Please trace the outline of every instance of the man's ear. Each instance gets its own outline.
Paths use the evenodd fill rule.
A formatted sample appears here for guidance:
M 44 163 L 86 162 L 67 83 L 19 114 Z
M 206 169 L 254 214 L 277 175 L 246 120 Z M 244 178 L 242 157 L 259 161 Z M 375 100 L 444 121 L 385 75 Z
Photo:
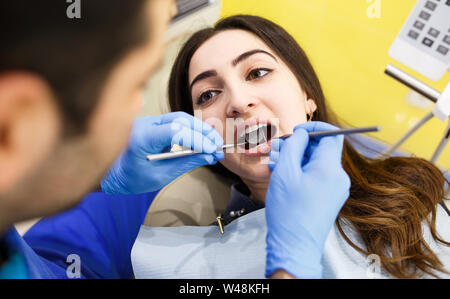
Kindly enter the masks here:
M 50 87 L 44 79 L 32 73 L 22 72 L 7 72 L 0 75 L 0 190 L 0 194 L 12 188 L 46 157 L 57 141 L 61 130 L 59 126 L 61 125 L 60 114 Z

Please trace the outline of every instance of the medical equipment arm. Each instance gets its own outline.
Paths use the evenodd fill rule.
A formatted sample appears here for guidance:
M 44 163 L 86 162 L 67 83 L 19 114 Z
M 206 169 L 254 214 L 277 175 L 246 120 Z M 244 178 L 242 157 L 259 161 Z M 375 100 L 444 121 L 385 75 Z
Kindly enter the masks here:
M 442 93 L 429 86 L 423 82 L 415 78 L 403 71 L 392 65 L 388 65 L 386 68 L 385 73 L 424 96 L 436 104 L 431 112 L 428 113 L 412 127 L 392 146 L 381 155 L 381 157 L 390 155 L 394 152 L 411 136 L 434 116 L 445 122 L 450 115 L 450 84 L 449 82 Z M 450 127 L 447 127 L 443 137 L 430 160 L 433 164 L 437 161 L 448 142 L 450 134 Z
M 223 145 L 223 140 L 216 130 L 207 124 L 182 111 L 158 116 L 149 116 L 137 119 L 133 126 L 128 147 L 119 157 L 101 182 L 101 189 L 108 194 L 136 194 L 154 191 L 163 187 L 182 174 L 200 166 L 215 164 L 224 157 L 223 151 L 216 150 Z M 146 155 L 160 153 L 171 148 L 175 143 L 194 150 L 203 154 L 163 161 L 146 161 Z
M 296 127 L 292 136 L 284 141 L 280 140 L 274 141 L 270 155 L 272 175 L 266 197 L 266 214 L 268 229 L 266 240 L 266 276 L 269 277 L 278 270 L 283 270 L 298 278 L 320 278 L 322 274 L 321 258 L 325 242 L 341 208 L 349 196 L 350 184 L 350 179 L 342 167 L 341 160 L 344 139 L 343 135 L 310 139 L 307 133 L 316 131 L 337 129 L 336 127 L 320 122 L 310 122 Z

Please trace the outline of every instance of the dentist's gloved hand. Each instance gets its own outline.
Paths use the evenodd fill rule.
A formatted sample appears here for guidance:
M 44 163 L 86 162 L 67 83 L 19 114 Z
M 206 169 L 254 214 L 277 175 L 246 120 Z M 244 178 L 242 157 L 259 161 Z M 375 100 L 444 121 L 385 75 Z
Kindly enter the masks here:
M 325 242 L 338 214 L 349 195 L 350 185 L 349 177 L 342 167 L 341 160 L 343 145 L 344 135 L 309 139 L 308 132 L 339 129 L 331 125 L 321 122 L 309 122 L 298 126 L 294 130 L 294 134 L 285 141 L 277 139 L 273 140 L 269 166 L 272 171 L 270 182 L 266 197 L 266 216 L 268 227 L 268 231 L 266 239 L 266 277 L 270 276 L 278 269 L 283 270 L 298 278 L 322 278 L 321 258 Z
M 160 189 L 182 174 L 200 166 L 215 164 L 225 156 L 222 150 L 223 140 L 219 133 L 209 125 L 196 118 L 184 112 L 175 112 L 163 115 L 138 118 L 134 123 L 127 149 L 123 151 L 101 182 L 101 189 L 108 194 L 134 194 L 150 192 Z M 150 161 L 146 160 L 147 155 L 161 153 L 169 150 L 175 143 L 202 153 L 185 157 L 158 161 Z

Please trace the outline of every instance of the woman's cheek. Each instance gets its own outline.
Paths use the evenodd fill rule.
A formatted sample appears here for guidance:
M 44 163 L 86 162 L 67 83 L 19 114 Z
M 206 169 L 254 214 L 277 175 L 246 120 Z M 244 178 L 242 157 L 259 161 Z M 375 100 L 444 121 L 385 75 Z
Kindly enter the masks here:
M 306 112 L 304 107 L 299 105 L 296 103 L 289 105 L 290 109 L 284 109 L 284 107 L 280 107 L 283 109 L 275 108 L 274 106 L 274 114 L 277 115 L 280 127 L 285 134 L 292 133 L 294 128 L 298 125 L 306 122 Z
M 201 119 L 201 120 L 209 125 L 217 131 L 221 137 L 225 140 L 226 129 L 225 126 L 226 120 L 223 116 L 213 112 L 216 112 L 207 110 L 206 111 L 200 110 L 195 110 L 193 115 L 197 118 Z

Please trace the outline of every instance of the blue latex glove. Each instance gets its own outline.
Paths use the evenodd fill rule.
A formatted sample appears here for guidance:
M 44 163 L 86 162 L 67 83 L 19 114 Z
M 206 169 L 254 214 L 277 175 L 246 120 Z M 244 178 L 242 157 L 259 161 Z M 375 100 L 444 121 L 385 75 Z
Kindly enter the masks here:
M 184 112 L 176 112 L 158 116 L 149 116 L 137 119 L 133 126 L 128 147 L 119 157 L 101 182 L 101 189 L 108 194 L 136 194 L 154 191 L 163 187 L 182 174 L 200 166 L 214 164 L 225 156 L 222 150 L 223 140 L 219 133 L 209 125 L 196 118 Z M 158 161 L 150 161 L 146 160 L 147 155 L 161 153 L 169 150 L 175 143 L 202 153 L 185 157 Z
M 268 227 L 266 253 L 266 277 L 270 276 L 278 269 L 282 269 L 298 278 L 322 278 L 322 273 L 321 259 L 325 242 L 341 208 L 349 196 L 350 182 L 349 177 L 342 167 L 341 160 L 344 139 L 342 135 L 329 137 L 315 138 L 309 138 L 308 132 L 328 130 L 334 130 L 338 128 L 322 122 L 310 122 L 297 126 L 294 130 L 294 134 L 286 140 L 273 140 L 269 166 L 272 171 L 270 182 L 266 197 L 266 216 Z

